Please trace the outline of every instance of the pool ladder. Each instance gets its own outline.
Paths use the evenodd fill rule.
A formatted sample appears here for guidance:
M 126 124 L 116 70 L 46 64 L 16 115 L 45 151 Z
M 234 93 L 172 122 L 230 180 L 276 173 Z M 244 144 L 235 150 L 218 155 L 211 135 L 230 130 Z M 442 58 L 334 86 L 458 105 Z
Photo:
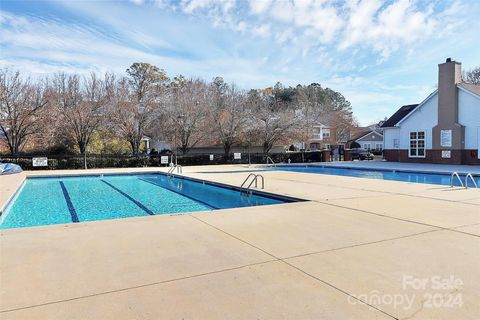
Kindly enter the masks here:
M 473 173 L 468 173 L 465 177 L 465 185 L 457 172 L 452 172 L 451 176 L 450 177 L 450 186 L 453 187 L 454 187 L 454 178 L 456 177 L 457 179 L 460 183 L 461 187 L 463 187 L 467 189 L 469 188 L 469 181 L 473 182 L 474 187 L 477 188 L 478 188 L 478 186 L 472 174 Z
M 259 187 L 258 186 L 258 179 L 261 178 L 261 189 L 264 189 L 264 178 L 262 175 L 253 173 L 250 173 L 247 177 L 243 182 L 240 187 L 241 188 L 241 192 L 250 193 L 251 193 L 251 190 L 250 190 L 254 183 L 255 188 Z M 248 186 L 247 184 L 248 182 Z
M 270 161 L 273 166 L 274 166 L 275 168 L 276 164 L 270 156 L 267 156 L 266 161 L 267 165 L 269 162 Z
M 172 176 L 176 168 L 177 171 L 177 174 L 182 174 L 183 172 L 183 167 L 180 165 L 173 165 L 175 166 L 171 166 L 167 173 L 168 176 Z

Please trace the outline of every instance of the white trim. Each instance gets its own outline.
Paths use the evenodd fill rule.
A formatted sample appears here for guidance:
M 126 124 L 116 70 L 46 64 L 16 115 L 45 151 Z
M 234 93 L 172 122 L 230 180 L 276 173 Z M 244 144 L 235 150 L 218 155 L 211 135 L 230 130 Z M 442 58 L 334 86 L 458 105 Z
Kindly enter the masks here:
M 426 146 L 427 140 L 427 130 L 423 129 L 419 129 L 417 130 L 408 132 L 408 157 L 411 158 L 426 158 L 427 144 Z M 424 146 L 423 148 L 424 152 L 423 156 L 419 156 L 418 153 L 419 148 L 418 147 L 418 143 L 419 139 L 418 138 L 418 134 L 419 132 L 423 132 L 424 134 L 424 138 L 422 139 L 420 139 L 424 141 Z M 411 155 L 411 145 L 410 145 L 412 140 L 411 137 L 410 137 L 413 132 L 417 133 L 417 137 L 415 140 L 417 143 L 416 151 L 416 155 Z
M 400 120 L 395 126 L 395 127 L 399 127 L 399 126 L 402 122 L 408 118 L 420 108 L 425 104 L 433 97 L 438 93 L 438 89 L 437 89 L 433 92 L 416 107 Z
M 476 93 L 471 91 L 467 88 L 464 87 L 460 85 L 457 85 L 457 88 L 475 97 L 480 99 L 480 95 Z

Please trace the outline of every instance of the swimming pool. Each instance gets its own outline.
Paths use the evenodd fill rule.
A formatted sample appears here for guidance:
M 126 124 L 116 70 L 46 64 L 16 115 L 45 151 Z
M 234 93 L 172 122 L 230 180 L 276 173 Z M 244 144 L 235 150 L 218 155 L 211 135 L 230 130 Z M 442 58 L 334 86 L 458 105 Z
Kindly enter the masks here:
M 6 207 L 0 218 L 0 229 L 4 229 L 55 224 L 59 224 L 153 215 L 170 214 L 211 210 L 276 204 L 296 201 L 296 199 L 256 193 L 248 195 L 237 190 L 190 179 L 169 177 L 163 174 L 140 174 L 138 175 L 117 175 L 35 178 L 28 178 L 12 200 Z
M 419 183 L 446 185 L 450 186 L 450 175 L 444 174 L 398 171 L 392 171 L 372 169 L 366 169 L 344 168 L 325 166 L 304 166 L 292 165 L 278 166 L 269 167 L 270 170 L 278 170 L 320 174 L 335 175 L 354 177 L 374 179 L 390 180 L 417 183 Z M 480 177 L 475 177 L 476 184 L 480 186 Z M 458 180 L 454 179 L 454 185 L 461 186 Z M 463 182 L 465 181 L 465 176 L 460 175 Z M 469 185 L 472 185 L 471 180 Z

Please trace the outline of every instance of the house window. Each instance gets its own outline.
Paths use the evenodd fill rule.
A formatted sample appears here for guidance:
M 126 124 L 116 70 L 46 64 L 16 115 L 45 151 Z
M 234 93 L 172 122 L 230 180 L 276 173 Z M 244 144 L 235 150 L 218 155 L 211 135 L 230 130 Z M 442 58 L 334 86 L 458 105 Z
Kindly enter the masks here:
M 316 140 L 321 140 L 320 127 L 314 127 L 313 130 L 312 134 L 311 139 Z
M 370 143 L 364 143 L 363 145 L 363 149 L 368 150 L 370 150 L 371 146 Z
M 378 150 L 380 150 L 380 152 L 383 148 L 383 144 L 381 143 L 376 143 L 375 145 L 375 149 Z
M 425 131 L 416 131 L 414 132 L 410 132 L 410 142 L 409 153 L 409 157 L 425 157 Z
M 330 136 L 330 129 L 323 129 L 322 137 L 325 138 L 329 138 Z

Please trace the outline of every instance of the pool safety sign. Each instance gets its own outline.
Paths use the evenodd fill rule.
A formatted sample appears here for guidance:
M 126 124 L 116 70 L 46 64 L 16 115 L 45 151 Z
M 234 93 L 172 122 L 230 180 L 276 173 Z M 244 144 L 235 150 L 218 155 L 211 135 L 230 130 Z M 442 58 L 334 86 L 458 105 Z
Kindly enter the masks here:
M 241 158 L 241 153 L 234 153 L 234 159 L 236 160 L 240 160 Z
M 160 159 L 161 164 L 168 164 L 169 157 L 167 156 L 161 156 Z
M 452 130 L 441 130 L 441 138 L 440 136 L 441 143 L 441 147 L 452 147 Z
M 36 157 L 32 158 L 32 166 L 35 167 L 41 167 L 48 166 L 48 161 L 47 157 Z

